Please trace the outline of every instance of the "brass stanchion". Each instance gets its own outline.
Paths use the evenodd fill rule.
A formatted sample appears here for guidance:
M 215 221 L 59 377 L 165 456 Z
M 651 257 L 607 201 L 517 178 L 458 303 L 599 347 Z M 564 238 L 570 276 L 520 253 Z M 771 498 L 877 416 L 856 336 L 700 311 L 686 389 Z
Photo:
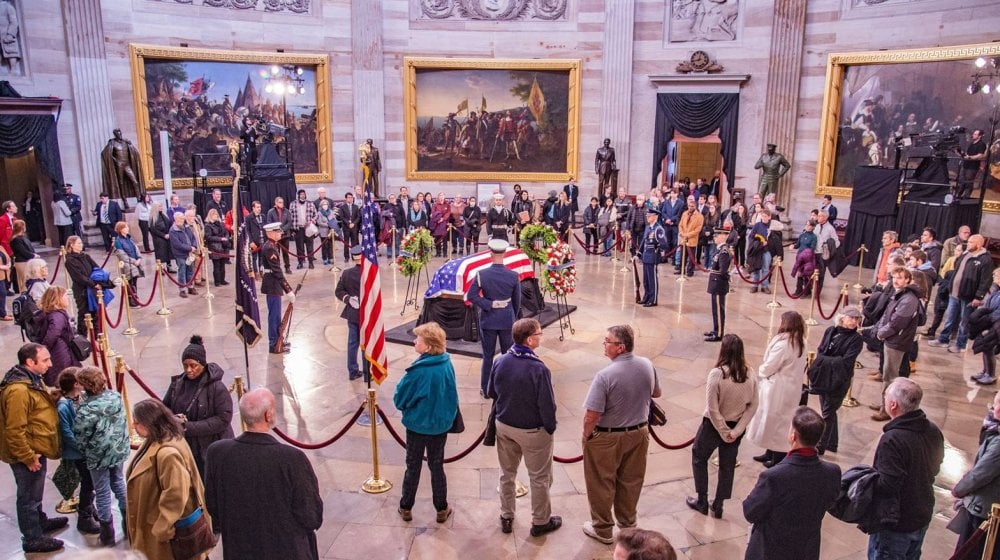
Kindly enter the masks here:
M 97 341 L 101 344 L 103 352 L 108 359 L 112 359 L 118 355 L 112 350 L 109 345 L 107 333 L 107 327 L 109 327 L 109 320 L 107 314 L 107 309 L 104 304 L 103 293 L 103 288 L 99 285 L 95 285 L 95 294 L 98 306 L 99 313 L 98 317 L 102 324 L 100 325 L 101 331 L 98 335 Z
M 854 286 L 854 288 L 860 290 L 863 286 L 861 283 L 861 277 L 862 273 L 864 256 L 867 251 L 866 245 L 862 244 L 859 248 L 858 275 L 857 282 Z
M 861 404 L 857 399 L 853 397 L 853 375 L 852 377 L 852 381 L 844 398 L 842 402 L 841 406 L 847 408 L 852 408 L 857 407 Z M 859 362 L 855 361 L 854 369 L 861 369 L 863 365 Z
M 617 262 L 621 259 L 618 258 L 618 243 L 620 232 L 620 225 L 616 222 L 614 229 L 613 242 L 614 246 L 613 247 L 612 262 Z
M 93 340 L 96 344 L 97 338 L 95 334 L 92 316 L 88 313 L 84 315 L 84 322 L 87 332 L 88 340 Z M 95 347 L 91 352 L 93 361 L 95 366 L 99 366 L 98 355 L 99 350 Z
M 626 231 L 623 236 L 623 243 L 624 247 L 623 252 L 623 258 L 626 253 L 630 250 L 631 238 L 631 232 Z M 623 265 L 619 272 L 624 273 L 632 269 L 629 265 L 629 260 L 627 257 L 622 259 Z
M 125 311 L 127 323 L 127 328 L 121 333 L 126 336 L 134 336 L 140 333 L 138 329 L 134 327 L 132 320 L 129 302 L 130 296 L 128 279 L 124 277 L 124 269 L 125 263 L 119 260 L 120 276 L 122 277 L 121 290 L 121 296 L 124 300 Z
M 849 285 L 850 284 L 844 283 L 841 290 L 842 308 L 846 309 L 847 304 L 848 306 Z
M 812 292 L 810 300 L 810 304 L 809 315 L 805 322 L 806 325 L 815 326 L 819 324 L 817 320 L 814 319 L 814 312 L 818 295 L 819 271 L 815 270 L 811 278 L 813 286 L 812 287 Z
M 229 390 L 231 392 L 235 392 L 237 397 L 237 408 L 240 401 L 246 392 L 246 388 L 244 384 L 242 375 L 236 375 L 234 378 L 234 382 L 230 385 Z M 241 428 L 245 433 L 246 429 L 246 425 L 241 416 Z
M 680 273 L 677 279 L 676 278 L 676 282 L 681 283 L 687 282 L 686 273 L 686 252 L 687 247 L 682 240 L 676 248 L 681 252 L 680 263 Z
M 168 280 L 163 265 L 158 259 L 156 262 L 156 271 L 159 276 L 159 288 L 161 307 L 156 313 L 157 315 L 164 316 L 170 315 L 173 311 L 166 306 L 164 285 Z
M 772 301 L 767 304 L 768 309 L 774 309 L 782 307 L 781 303 L 776 301 L 777 294 L 779 290 L 779 282 L 775 281 L 780 279 L 782 261 L 781 257 L 775 257 L 775 258 L 772 264 L 771 275 L 771 285 L 775 286 L 771 289 L 772 295 Z
M 202 239 L 202 247 L 200 259 L 201 259 L 201 266 L 195 268 L 200 268 L 201 277 L 205 280 L 205 287 L 206 291 L 203 297 L 206 299 L 212 299 L 215 297 L 211 292 L 210 285 L 213 283 L 207 279 L 205 273 L 207 266 L 207 262 L 211 259 L 206 259 L 205 255 L 209 252 L 205 247 L 204 237 Z
M 363 491 L 374 494 L 386 492 L 392 488 L 392 484 L 388 481 L 380 477 L 379 466 L 377 434 L 377 422 L 371 422 L 371 436 L 372 450 L 373 472 L 372 476 L 363 483 L 362 488 Z M 368 411 L 371 418 L 377 418 L 377 405 L 375 395 L 375 389 L 369 387 L 368 392 Z
M 125 376 L 127 372 L 127 366 L 123 357 L 119 355 L 115 358 L 116 376 L 120 376 L 121 380 L 120 392 L 125 410 L 126 421 L 129 435 L 130 445 L 138 447 L 144 443 L 145 439 L 138 434 L 135 429 L 129 400 L 127 390 L 127 385 Z
M 984 550 L 982 560 L 988 560 L 992 558 L 995 547 L 998 534 L 998 529 L 1000 529 L 1000 504 L 992 504 L 984 546 Z
M 454 226 L 449 223 L 448 226 L 448 244 L 447 251 L 448 259 L 451 260 L 454 256 Z

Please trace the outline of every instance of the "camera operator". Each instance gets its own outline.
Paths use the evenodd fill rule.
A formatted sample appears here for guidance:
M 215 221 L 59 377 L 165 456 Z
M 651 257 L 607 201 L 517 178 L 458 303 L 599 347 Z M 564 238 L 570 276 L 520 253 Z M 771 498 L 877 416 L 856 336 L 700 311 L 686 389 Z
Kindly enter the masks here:
M 983 136 L 983 130 L 977 129 L 972 131 L 971 140 L 963 155 L 963 160 L 961 164 L 961 171 L 958 184 L 957 198 L 965 198 L 971 195 L 974 188 L 975 180 L 978 175 L 980 170 L 984 168 L 984 164 L 986 157 L 987 148 Z

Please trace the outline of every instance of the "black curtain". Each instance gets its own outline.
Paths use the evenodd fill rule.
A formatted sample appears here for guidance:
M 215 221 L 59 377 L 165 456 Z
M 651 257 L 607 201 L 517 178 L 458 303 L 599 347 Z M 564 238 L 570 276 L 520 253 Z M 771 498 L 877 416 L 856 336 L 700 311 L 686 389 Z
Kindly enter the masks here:
M 868 250 L 864 257 L 863 263 L 866 268 L 874 268 L 878 257 L 882 233 L 889 230 L 895 230 L 897 211 L 897 202 L 901 171 L 867 166 L 861 166 L 856 169 L 849 218 L 842 246 L 845 255 L 851 253 L 863 243 Z M 851 265 L 858 262 L 852 259 Z
M 63 178 L 55 117 L 51 115 L 0 115 L 0 157 L 17 157 L 23 155 L 34 147 L 36 162 L 45 175 L 57 185 L 63 184 Z M 7 81 L 0 81 L 0 97 L 22 97 Z
M 696 94 L 662 93 L 657 95 L 657 107 L 654 134 L 654 156 L 651 186 L 656 187 L 658 177 L 662 168 L 662 161 L 667 154 L 669 143 L 673 138 L 675 130 L 688 137 L 697 138 L 707 136 L 718 129 L 721 142 L 720 152 L 724 161 L 724 172 L 730 185 L 735 181 L 735 165 L 737 141 L 739 94 L 735 93 L 719 94 Z

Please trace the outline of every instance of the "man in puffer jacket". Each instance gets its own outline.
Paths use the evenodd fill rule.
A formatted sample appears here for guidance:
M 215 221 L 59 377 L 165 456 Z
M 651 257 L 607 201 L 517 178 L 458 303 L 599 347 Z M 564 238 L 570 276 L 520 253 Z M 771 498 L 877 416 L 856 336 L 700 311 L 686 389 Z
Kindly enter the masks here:
M 904 355 L 912 346 L 918 323 L 917 316 L 920 308 L 919 295 L 916 291 L 916 287 L 912 282 L 912 274 L 907 268 L 896 268 L 892 273 L 892 281 L 895 291 L 875 329 L 875 335 L 883 344 L 883 358 L 882 379 L 883 395 L 890 383 L 899 376 Z M 871 417 L 876 421 L 885 421 L 890 419 L 883 405 L 878 406 L 878 412 Z

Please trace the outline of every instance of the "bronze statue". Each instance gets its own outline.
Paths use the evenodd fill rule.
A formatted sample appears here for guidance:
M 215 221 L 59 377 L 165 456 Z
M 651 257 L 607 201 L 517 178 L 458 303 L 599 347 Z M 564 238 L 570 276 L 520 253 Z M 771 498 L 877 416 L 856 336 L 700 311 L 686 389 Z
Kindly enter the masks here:
M 381 164 L 379 151 L 373 144 L 373 139 L 367 139 L 366 142 L 359 147 L 360 159 L 362 166 L 363 180 L 369 183 L 371 187 L 373 196 L 379 196 L 379 173 L 381 169 Z
M 598 188 L 598 192 L 603 192 L 605 187 L 611 185 L 613 173 L 617 168 L 616 165 L 615 152 L 614 148 L 610 147 L 611 139 L 604 139 L 602 147 L 598 148 L 595 155 L 595 172 L 598 176 L 599 183 Z
M 113 198 L 119 198 L 123 200 L 125 209 L 128 209 L 127 198 L 132 197 L 142 200 L 146 193 L 140 169 L 138 151 L 131 142 L 123 138 L 120 129 L 114 129 L 113 136 L 101 153 L 103 190 Z
M 12 2 L 0 0 L 0 58 L 9 66 L 8 75 L 23 75 L 21 63 L 22 57 L 20 38 L 20 27 L 17 11 Z
M 762 198 L 773 192 L 777 192 L 777 184 L 780 178 L 790 170 L 791 166 L 783 154 L 777 153 L 775 144 L 767 144 L 767 149 L 766 153 L 762 154 L 753 168 L 762 170 L 758 191 Z

